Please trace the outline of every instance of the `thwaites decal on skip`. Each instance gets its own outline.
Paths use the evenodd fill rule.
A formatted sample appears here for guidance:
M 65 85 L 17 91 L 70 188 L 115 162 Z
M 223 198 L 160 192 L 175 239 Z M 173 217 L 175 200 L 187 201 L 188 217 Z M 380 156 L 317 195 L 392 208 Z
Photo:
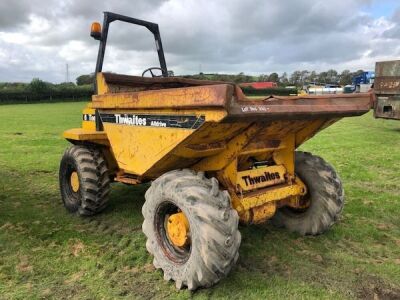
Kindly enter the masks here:
M 120 113 L 116 114 L 100 113 L 100 118 L 103 123 L 110 123 L 133 126 L 144 126 L 157 127 L 174 128 L 197 129 L 203 124 L 205 120 L 205 116 L 194 116 L 160 115 L 138 114 L 126 114 Z
M 133 125 L 146 126 L 147 119 L 145 117 L 141 117 L 136 115 L 127 115 L 115 114 L 116 123 L 119 124 Z M 162 127 L 167 127 L 165 126 L 159 126 Z

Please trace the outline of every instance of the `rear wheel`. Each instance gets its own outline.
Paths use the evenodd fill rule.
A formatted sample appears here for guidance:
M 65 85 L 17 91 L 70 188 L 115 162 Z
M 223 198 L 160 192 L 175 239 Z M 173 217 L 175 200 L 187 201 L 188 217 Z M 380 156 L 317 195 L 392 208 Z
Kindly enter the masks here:
M 190 170 L 177 170 L 166 173 L 152 183 L 145 196 L 146 201 L 142 209 L 144 218 L 143 231 L 147 238 L 146 248 L 154 257 L 153 263 L 156 268 L 163 269 L 165 280 L 174 280 L 178 289 L 186 286 L 191 290 L 201 287 L 209 287 L 216 283 L 222 278 L 226 276 L 238 259 L 238 251 L 241 239 L 238 229 L 238 214 L 231 206 L 229 194 L 225 191 L 220 191 L 218 182 L 215 178 L 209 179 L 205 178 L 203 173 L 196 173 Z
M 272 220 L 275 225 L 286 228 L 290 231 L 299 233 L 303 235 L 316 235 L 324 232 L 330 228 L 338 219 L 342 211 L 344 204 L 344 192 L 340 178 L 332 166 L 327 163 L 321 158 L 306 152 L 298 152 L 295 153 L 295 163 L 296 173 L 306 185 L 308 190 L 306 197 L 303 202 L 307 203 L 306 208 L 300 209 L 296 209 L 285 207 L 278 210 Z
M 64 205 L 68 211 L 82 215 L 93 215 L 101 211 L 107 206 L 108 196 L 110 189 L 110 182 L 106 162 L 100 150 L 89 147 L 74 145 L 66 150 L 61 160 L 59 174 L 59 180 L 61 195 Z

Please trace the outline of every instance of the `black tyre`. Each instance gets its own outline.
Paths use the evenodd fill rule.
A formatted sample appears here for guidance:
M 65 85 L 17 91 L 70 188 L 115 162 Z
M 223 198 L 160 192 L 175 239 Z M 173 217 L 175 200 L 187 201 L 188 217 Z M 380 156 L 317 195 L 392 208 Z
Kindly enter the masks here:
M 143 231 L 147 238 L 146 248 L 154 257 L 153 263 L 155 267 L 163 270 L 165 280 L 174 280 L 178 289 L 186 285 L 190 291 L 200 287 L 210 287 L 227 275 L 238 259 L 238 251 L 241 240 L 241 236 L 238 230 L 238 214 L 231 206 L 229 193 L 220 190 L 218 182 L 215 178 L 207 179 L 201 172 L 197 173 L 187 169 L 168 172 L 153 182 L 145 195 L 146 201 L 142 209 L 144 218 Z M 170 217 L 180 212 L 184 214 L 187 219 L 188 226 L 187 243 L 183 246 L 177 246 L 169 236 L 167 227 Z
M 308 190 L 306 198 L 309 205 L 306 209 L 298 210 L 288 207 L 284 207 L 278 210 L 272 220 L 275 225 L 286 228 L 292 232 L 296 232 L 302 235 L 315 235 L 323 233 L 331 227 L 338 219 L 342 211 L 344 204 L 344 192 L 340 178 L 332 166 L 327 163 L 321 158 L 306 152 L 301 152 L 297 151 L 295 155 L 295 165 L 296 173 L 306 185 Z
M 100 150 L 89 147 L 74 145 L 66 150 L 61 160 L 59 172 L 59 181 L 62 200 L 66 209 L 70 212 L 86 216 L 95 214 L 100 212 L 106 207 L 110 190 L 110 182 L 106 162 Z

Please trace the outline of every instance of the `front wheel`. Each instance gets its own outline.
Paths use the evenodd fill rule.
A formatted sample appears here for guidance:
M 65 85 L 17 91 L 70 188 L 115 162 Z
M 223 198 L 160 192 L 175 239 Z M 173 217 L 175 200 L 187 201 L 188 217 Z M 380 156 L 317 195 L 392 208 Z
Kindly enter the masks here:
M 238 229 L 238 214 L 231 206 L 229 194 L 225 191 L 220 191 L 218 182 L 215 178 L 209 179 L 205 178 L 202 172 L 197 173 L 187 169 L 167 172 L 152 183 L 145 196 L 146 200 L 142 210 L 144 218 L 143 231 L 147 238 L 146 248 L 154 257 L 153 263 L 156 268 L 163 269 L 165 280 L 174 280 L 178 289 L 186 285 L 190 291 L 200 287 L 210 287 L 226 276 L 238 259 L 238 251 L 241 239 Z
M 95 148 L 78 145 L 73 145 L 65 151 L 60 163 L 59 178 L 61 197 L 65 207 L 70 212 L 86 216 L 98 213 L 106 207 L 108 200 L 108 195 L 110 191 L 110 181 L 106 162 L 100 150 Z
M 344 204 L 344 192 L 340 178 L 332 166 L 325 162 L 321 157 L 312 155 L 311 153 L 297 151 L 295 154 L 295 165 L 296 173 L 306 185 L 308 190 L 305 201 L 309 206 L 305 209 L 297 209 L 285 207 L 278 210 L 272 220 L 275 225 L 286 228 L 292 232 L 296 232 L 302 235 L 316 235 L 324 232 L 330 228 L 338 219 L 342 211 Z

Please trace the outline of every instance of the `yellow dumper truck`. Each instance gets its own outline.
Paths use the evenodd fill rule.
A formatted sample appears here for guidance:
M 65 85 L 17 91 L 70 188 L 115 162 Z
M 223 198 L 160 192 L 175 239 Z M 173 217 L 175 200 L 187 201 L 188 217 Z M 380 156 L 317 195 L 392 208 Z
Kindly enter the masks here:
M 103 26 L 93 22 L 91 35 L 100 42 L 96 68 L 96 92 L 82 114 L 82 127 L 65 131 L 63 135 L 72 145 L 65 152 L 60 163 L 59 180 L 62 199 L 67 211 L 85 216 L 99 213 L 106 207 L 110 190 L 110 183 L 114 181 L 129 184 L 152 183 L 145 195 L 143 230 L 147 238 L 146 248 L 154 258 L 154 266 L 163 270 L 165 280 L 174 280 L 178 289 L 186 286 L 191 290 L 201 287 L 210 287 L 226 275 L 236 263 L 241 239 L 238 224 L 262 223 L 271 219 L 273 223 L 303 235 L 317 235 L 329 229 L 339 217 L 344 205 L 344 192 L 340 178 L 331 165 L 311 153 L 296 151 L 299 146 L 320 131 L 344 117 L 361 115 L 369 111 L 372 105 L 370 94 L 357 94 L 313 96 L 268 97 L 264 99 L 248 99 L 237 85 L 231 83 L 195 80 L 169 76 L 157 24 L 112 13 L 105 12 Z M 154 35 L 160 66 L 145 70 L 151 77 L 130 76 L 102 72 L 102 68 L 109 26 L 114 21 L 127 22 L 145 27 Z

